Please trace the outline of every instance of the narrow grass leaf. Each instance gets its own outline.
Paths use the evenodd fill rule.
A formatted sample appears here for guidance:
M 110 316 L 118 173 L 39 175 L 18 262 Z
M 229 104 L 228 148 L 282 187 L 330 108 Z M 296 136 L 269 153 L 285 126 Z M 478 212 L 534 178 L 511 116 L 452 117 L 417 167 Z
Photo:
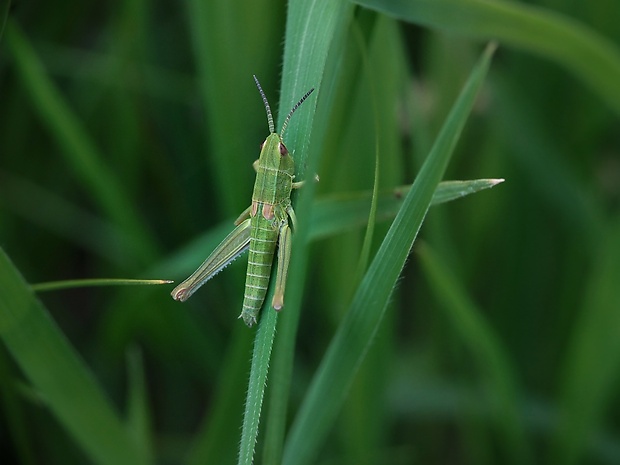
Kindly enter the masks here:
M 52 413 L 81 447 L 92 462 L 101 465 L 125 465 L 148 464 L 148 459 L 139 450 L 109 401 L 89 370 L 65 338 L 3 251 L 0 249 L 0 336 L 19 367 L 45 400 Z
M 491 404 L 493 415 L 503 438 L 505 456 L 510 463 L 522 465 L 532 462 L 532 455 L 520 412 L 519 391 L 513 366 L 500 340 L 484 319 L 482 314 L 459 284 L 449 268 L 432 249 L 428 244 L 417 247 L 423 268 L 437 300 L 441 302 L 451 326 L 465 347 L 470 351 L 482 374 L 486 376 L 490 385 L 488 392 L 492 393 Z
M 253 334 L 244 325 L 236 324 L 222 364 L 222 369 L 217 378 L 217 385 L 212 407 L 205 417 L 199 431 L 193 439 L 187 459 L 183 462 L 192 465 L 201 465 L 209 463 L 233 463 L 237 452 L 239 425 L 239 421 L 242 417 L 243 405 L 240 401 L 247 392 L 246 387 L 242 381 L 247 375 L 247 357 L 251 350 Z
M 617 288 L 620 281 L 620 221 L 616 218 L 615 223 L 611 221 L 596 254 L 593 268 L 588 282 L 580 316 L 575 324 L 570 347 L 565 357 L 563 381 L 560 385 L 559 417 L 560 424 L 553 442 L 549 463 L 577 464 L 582 462 L 598 431 L 603 427 L 606 413 L 605 408 L 610 404 L 620 371 L 620 293 Z
M 258 75 L 267 91 L 268 76 L 275 74 L 279 53 L 274 53 L 274 48 L 279 42 L 282 28 L 280 22 L 281 12 L 277 6 L 267 0 L 247 0 L 233 4 L 226 2 L 206 2 L 202 0 L 189 0 L 186 5 L 202 106 L 206 114 L 208 123 L 205 141 L 209 148 L 202 157 L 197 153 L 192 164 L 201 163 L 206 159 L 213 174 L 210 179 L 217 193 L 216 208 L 220 208 L 228 215 L 247 206 L 253 175 L 250 164 L 256 157 L 256 153 L 248 153 L 248 148 L 254 149 L 261 141 L 255 140 L 256 130 L 266 128 L 266 119 L 257 119 L 257 115 L 264 115 L 260 103 L 260 97 L 252 80 L 252 74 Z M 267 9 L 272 10 L 269 14 L 262 14 Z M 222 89 L 234 89 L 230 93 Z M 246 164 L 239 160 L 248 160 Z
M 353 6 L 348 2 L 324 0 L 296 0 L 288 3 L 281 91 L 277 126 L 281 128 L 288 109 L 311 88 L 315 88 L 315 93 L 294 116 L 288 125 L 285 140 L 288 147 L 294 150 L 296 180 L 308 179 L 306 168 L 314 169 L 317 160 L 307 163 L 308 145 L 313 126 L 316 104 L 329 51 L 338 35 L 344 28 Z M 287 283 L 286 308 L 286 322 L 280 329 L 276 364 L 278 381 L 274 387 L 270 408 L 276 409 L 270 417 L 269 447 L 266 453 L 272 455 L 266 459 L 266 463 L 278 463 L 281 452 L 292 366 L 293 350 L 302 292 L 302 284 L 307 256 L 305 240 L 308 225 L 306 213 L 309 209 L 314 189 L 313 183 L 308 182 L 299 197 L 299 202 L 294 197 L 293 202 L 300 224 L 295 233 L 296 238 L 293 242 L 292 255 Z M 267 303 L 263 309 L 255 346 L 245 411 L 239 458 L 239 464 L 251 464 L 260 416 L 260 411 L 265 385 L 277 319 L 272 308 Z M 271 302 L 275 281 L 272 276 L 270 288 L 264 301 Z
M 437 205 L 461 198 L 468 195 L 487 189 L 491 188 L 505 181 L 504 179 L 477 179 L 479 180 L 461 181 L 445 181 L 440 183 L 434 193 L 431 205 Z
M 363 191 L 354 193 L 342 194 L 320 197 L 312 210 L 309 233 L 309 240 L 318 240 L 345 231 L 361 227 L 367 223 L 372 195 L 372 191 Z M 503 179 L 479 179 L 466 181 L 443 181 L 437 186 L 431 201 L 431 206 L 452 201 L 494 186 L 504 181 Z M 410 185 L 395 188 L 389 191 L 380 192 L 376 216 L 378 221 L 394 218 L 404 202 L 404 198 L 411 188 Z
M 131 347 L 127 353 L 128 399 L 127 426 L 133 437 L 137 447 L 145 458 L 146 463 L 154 463 L 153 445 L 152 436 L 152 420 L 149 406 L 147 386 L 145 376 L 144 365 L 141 352 L 138 347 Z
M 29 42 L 15 22 L 9 22 L 7 30 L 7 41 L 18 72 L 35 108 L 53 136 L 62 148 L 61 152 L 66 158 L 66 162 L 75 172 L 78 182 L 82 183 L 86 191 L 91 193 L 106 214 L 120 226 L 128 236 L 136 261 L 144 263 L 150 261 L 156 252 L 156 247 L 150 234 L 136 216 L 136 210 L 125 191 L 105 162 L 103 157 L 82 126 L 78 118 L 71 110 L 54 84 L 45 73 L 43 66 Z
M 10 4 L 11 4 L 10 0 L 1 0 L 0 3 L 0 41 L 2 40 L 3 34 L 5 28 L 8 15 L 10 8 Z
M 12 213 L 25 219 L 37 226 L 62 237 L 92 254 L 96 254 L 106 261 L 122 265 L 129 266 L 133 255 L 132 244 L 127 235 L 116 225 L 99 217 L 56 194 L 49 189 L 44 188 L 29 180 L 3 171 L 0 175 L 0 197 L 7 199 L 6 205 Z
M 250 465 L 253 461 L 254 451 L 258 435 L 258 430 L 271 354 L 278 314 L 267 304 L 263 310 L 254 345 L 245 409 L 244 413 L 238 461 L 239 465 Z
M 375 134 L 374 147 L 375 157 L 374 178 L 367 226 L 356 275 L 356 282 L 360 282 L 367 268 L 370 255 L 376 222 L 379 196 L 380 172 L 380 165 L 381 137 L 380 128 L 378 120 L 377 93 L 375 89 L 376 84 L 373 80 L 370 70 L 369 58 L 359 25 L 355 24 L 354 31 L 355 38 L 360 50 L 363 72 L 368 82 L 370 89 L 370 100 L 372 104 L 371 111 L 373 116 L 374 136 Z
M 579 77 L 615 111 L 620 113 L 620 52 L 614 44 L 583 24 L 553 11 L 509 1 L 477 0 L 354 0 L 358 4 L 413 23 L 485 40 L 498 40 L 501 44 L 521 48 L 558 62 Z
M 4 415 L 3 421 L 5 425 L 3 435 L 10 440 L 15 452 L 14 456 L 20 465 L 38 465 L 37 453 L 32 446 L 33 438 L 32 418 L 28 406 L 23 401 L 23 391 L 20 391 L 19 383 L 15 381 L 14 365 L 10 359 L 7 351 L 4 350 L 0 352 L 0 381 L 0 408 Z
M 285 446 L 283 461 L 285 465 L 310 464 L 331 428 L 357 370 L 369 347 L 381 321 L 390 296 L 430 204 L 433 193 L 442 176 L 487 72 L 494 47 L 489 46 L 472 72 L 462 92 L 447 118 L 426 161 L 423 166 L 356 293 L 349 309 L 338 329 L 322 361 L 293 424 Z

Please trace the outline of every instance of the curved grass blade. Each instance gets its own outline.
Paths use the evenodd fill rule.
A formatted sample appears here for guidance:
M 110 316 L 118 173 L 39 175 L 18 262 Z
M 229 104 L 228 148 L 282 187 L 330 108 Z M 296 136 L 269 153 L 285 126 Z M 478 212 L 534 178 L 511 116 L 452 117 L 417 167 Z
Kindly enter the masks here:
M 0 41 L 1 41 L 6 23 L 11 4 L 10 0 L 3 0 L 1 1 L 0 2 Z
M 152 416 L 149 408 L 147 383 L 144 364 L 142 354 L 139 348 L 134 346 L 129 349 L 127 353 L 127 371 L 128 383 L 127 396 L 128 400 L 127 419 L 127 423 L 128 429 L 135 439 L 135 442 L 140 452 L 146 459 L 147 463 L 154 463 L 153 451 Z
M 90 193 L 99 204 L 102 210 L 124 230 L 131 245 L 134 260 L 144 263 L 149 262 L 156 254 L 157 247 L 152 240 L 152 236 L 137 217 L 131 201 L 116 177 L 106 164 L 102 155 L 84 129 L 78 118 L 71 110 L 54 84 L 43 71 L 43 66 L 28 40 L 14 21 L 8 21 L 6 40 L 15 63 L 15 68 L 28 92 L 35 108 L 44 123 L 61 148 L 61 152 L 66 158 L 67 165 L 73 169 L 77 180 L 82 182 L 86 191 Z
M 70 345 L 3 251 L 0 248 L 0 335 L 10 353 L 35 389 L 39 391 L 52 413 L 85 452 L 90 461 L 99 465 L 148 464 L 148 460 L 138 448 L 90 371 Z
M 437 300 L 441 302 L 447 316 L 458 338 L 471 353 L 481 372 L 492 386 L 488 391 L 494 394 L 490 396 L 491 411 L 495 422 L 502 437 L 505 450 L 505 456 L 510 458 L 511 463 L 520 465 L 532 463 L 532 453 L 524 426 L 523 418 L 520 414 L 519 391 L 514 368 L 500 340 L 471 300 L 460 286 L 447 265 L 433 251 L 429 245 L 415 246 L 420 257 L 425 273 Z
M 243 325 L 235 324 L 230 342 L 222 355 L 222 370 L 218 373 L 216 386 L 214 392 L 213 406 L 205 417 L 199 431 L 193 439 L 186 458 L 182 462 L 188 465 L 203 465 L 209 463 L 233 463 L 236 457 L 238 442 L 239 420 L 243 412 L 243 406 L 239 401 L 246 393 L 247 389 L 245 385 L 238 381 L 247 377 L 247 355 L 251 352 L 253 334 Z
M 256 127 L 256 117 L 263 112 L 258 107 L 250 109 L 248 105 L 256 96 L 254 87 L 247 80 L 253 74 L 267 77 L 280 63 L 280 55 L 273 50 L 281 41 L 281 10 L 284 4 L 275 4 L 267 0 L 245 0 L 232 4 L 225 2 L 197 0 L 190 0 L 183 3 L 186 8 L 189 31 L 193 51 L 200 102 L 209 123 L 204 140 L 208 150 L 204 156 L 210 167 L 211 174 L 210 179 L 219 195 L 214 206 L 225 212 L 234 212 L 247 202 L 249 191 L 231 186 L 251 186 L 254 178 L 253 172 L 233 154 L 243 157 L 248 147 L 255 147 L 255 134 L 250 128 Z M 250 61 L 229 58 L 244 56 L 253 57 Z M 222 92 L 222 89 L 232 89 L 236 92 Z M 238 29 L 243 27 L 243 34 Z
M 367 222 L 367 226 L 361 251 L 360 258 L 356 275 L 356 282 L 360 282 L 367 268 L 372 246 L 372 242 L 376 224 L 379 194 L 380 173 L 381 134 L 379 123 L 377 119 L 378 112 L 377 99 L 375 87 L 369 68 L 369 59 L 360 28 L 356 23 L 354 29 L 356 41 L 360 50 L 361 61 L 364 75 L 368 80 L 370 88 L 370 94 L 371 110 L 373 117 L 373 122 L 375 137 L 374 143 L 375 157 L 375 165 L 373 187 L 371 196 L 369 214 Z
M 132 245 L 127 235 L 117 226 L 76 205 L 73 201 L 66 200 L 51 190 L 40 186 L 25 178 L 5 171 L 0 173 L 0 197 L 11 200 L 4 205 L 14 214 L 19 216 L 36 225 L 63 237 L 72 243 L 83 248 L 90 253 L 96 254 L 107 261 L 124 266 L 130 266 L 133 256 Z
M 553 439 L 548 463 L 560 463 L 570 465 L 584 462 L 588 447 L 595 444 L 594 440 L 600 431 L 604 431 L 607 406 L 611 405 L 620 370 L 620 295 L 617 288 L 620 281 L 620 218 L 616 217 L 615 221 L 611 221 L 601 238 L 587 283 L 584 302 L 581 308 L 581 313 L 574 326 L 568 350 L 564 358 L 563 376 L 560 384 L 559 409 L 559 426 Z
M 502 44 L 518 47 L 546 57 L 559 63 L 575 74 L 617 112 L 620 113 L 620 52 L 614 44 L 579 22 L 552 11 L 515 2 L 480 0 L 354 0 L 358 4 L 384 13 L 402 20 L 434 28 L 446 30 L 451 34 L 460 34 L 486 40 L 498 40 Z
M 390 296 L 430 204 L 433 193 L 442 176 L 486 74 L 495 46 L 489 46 L 476 66 L 449 115 L 431 151 L 356 293 L 349 309 L 337 331 L 317 372 L 293 424 L 285 446 L 283 461 L 284 465 L 300 465 L 310 463 L 330 430 L 358 368 L 367 351 L 381 321 Z

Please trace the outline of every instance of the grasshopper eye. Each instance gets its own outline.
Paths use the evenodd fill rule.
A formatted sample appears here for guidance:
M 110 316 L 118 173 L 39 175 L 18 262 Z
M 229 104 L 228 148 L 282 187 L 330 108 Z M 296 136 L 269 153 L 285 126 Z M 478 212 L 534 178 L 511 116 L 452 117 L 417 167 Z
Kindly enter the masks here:
M 279 143 L 279 149 L 281 156 L 285 157 L 289 153 L 286 147 L 283 143 Z
M 259 149 L 261 150 L 263 149 L 265 142 L 264 140 L 261 144 L 260 142 Z

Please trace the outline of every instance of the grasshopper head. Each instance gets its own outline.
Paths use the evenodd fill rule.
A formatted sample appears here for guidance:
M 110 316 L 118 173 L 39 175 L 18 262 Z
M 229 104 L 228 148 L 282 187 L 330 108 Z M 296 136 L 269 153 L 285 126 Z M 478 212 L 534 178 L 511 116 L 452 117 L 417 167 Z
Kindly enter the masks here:
M 293 114 L 315 89 L 313 88 L 309 91 L 299 100 L 286 117 L 279 135 L 275 131 L 271 110 L 268 101 L 256 76 L 253 76 L 264 103 L 267 115 L 270 134 L 261 146 L 261 151 L 259 161 L 259 165 L 268 170 L 278 169 L 287 173 L 292 177 L 294 173 L 294 163 L 290 154 L 283 141 L 283 137 L 288 124 Z
M 281 138 L 277 133 L 271 133 L 265 140 L 261 146 L 259 166 L 265 167 L 268 169 L 277 169 L 281 171 L 284 171 L 292 175 L 294 172 L 294 163 L 293 159 Z

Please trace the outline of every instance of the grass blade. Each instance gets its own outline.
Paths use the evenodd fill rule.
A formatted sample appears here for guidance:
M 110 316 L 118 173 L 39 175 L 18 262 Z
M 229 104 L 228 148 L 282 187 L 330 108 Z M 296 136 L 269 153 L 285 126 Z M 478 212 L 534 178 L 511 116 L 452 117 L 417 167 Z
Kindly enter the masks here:
M 0 335 L 12 356 L 35 388 L 39 390 L 51 411 L 93 462 L 101 465 L 148 464 L 148 460 L 137 448 L 109 401 L 96 382 L 91 373 L 61 333 L 2 250 L 0 251 Z
M 4 0 L 0 1 L 0 40 L 2 39 L 10 7 L 10 0 Z
M 217 206 L 229 216 L 246 207 L 254 173 L 249 167 L 256 154 L 247 152 L 248 147 L 254 148 L 259 143 L 257 138 L 264 138 L 265 124 L 257 125 L 257 121 L 265 121 L 263 109 L 259 104 L 259 96 L 252 79 L 252 74 L 256 74 L 267 90 L 271 82 L 267 77 L 273 74 L 277 64 L 278 54 L 273 52 L 273 46 L 279 43 L 281 31 L 281 6 L 277 6 L 267 0 L 246 0 L 233 5 L 227 3 L 190 0 L 186 4 L 202 105 L 208 119 L 207 136 L 208 149 L 203 156 L 213 174 L 211 180 L 218 193 Z M 252 57 L 248 60 L 230 59 L 243 56 Z M 249 186 L 245 188 L 231 189 L 231 186 Z M 222 92 L 222 89 L 234 89 L 234 92 Z M 267 10 L 272 10 L 268 15 L 261 14 Z M 239 28 L 243 28 L 245 33 L 239 34 Z M 247 165 L 238 161 L 247 159 Z
M 493 416 L 503 437 L 506 456 L 511 458 L 512 463 L 521 465 L 531 463 L 532 455 L 520 412 L 519 391 L 510 361 L 500 341 L 474 304 L 467 295 L 465 290 L 461 288 L 449 268 L 427 244 L 423 244 L 418 250 L 424 270 L 434 291 L 436 299 L 440 301 L 452 326 L 465 346 L 471 352 L 481 371 L 488 378 L 490 386 L 488 391 L 492 394 L 490 400 Z
M 565 357 L 564 382 L 560 384 L 560 424 L 552 446 L 549 463 L 575 464 L 580 462 L 595 435 L 603 425 L 605 406 L 609 404 L 620 368 L 620 293 L 617 288 L 620 278 L 620 223 L 617 218 L 615 224 L 610 223 L 606 236 L 600 243 L 588 285 L 580 316 L 574 326 L 574 332 L 569 350 Z
M 349 3 L 338 1 L 316 0 L 308 1 L 298 0 L 289 2 L 288 7 L 280 108 L 291 108 L 298 98 L 314 86 L 318 96 L 328 54 L 338 30 L 343 27 L 352 8 Z M 301 299 L 301 284 L 306 261 L 305 239 L 307 232 L 307 222 L 302 220 L 306 216 L 314 189 L 313 183 L 307 183 L 299 197 L 300 201 L 294 201 L 295 211 L 300 221 L 293 247 L 287 286 L 286 324 L 280 327 L 276 362 L 276 376 L 279 381 L 275 383 L 270 407 L 275 409 L 272 417 L 268 453 L 280 456 L 290 381 L 294 342 Z M 267 304 L 263 309 L 256 341 L 244 416 L 244 423 L 238 464 L 251 464 L 258 427 L 267 371 L 269 363 L 277 319 Z M 306 168 L 314 169 L 314 162 L 307 163 L 308 147 L 315 111 L 311 100 L 304 104 L 306 108 L 296 113 L 287 128 L 286 141 L 288 147 L 294 147 L 296 179 L 307 179 Z M 272 302 L 274 280 L 273 278 L 265 302 Z M 279 111 L 277 127 L 281 127 L 287 111 Z M 306 30 L 313 28 L 313 40 L 308 42 Z M 277 464 L 278 459 L 272 457 L 265 460 Z M 315 28 L 320 25 L 320 31 Z
M 243 406 L 240 401 L 247 392 L 246 386 L 240 381 L 247 376 L 247 355 L 251 352 L 253 334 L 250 333 L 245 325 L 236 324 L 232 337 L 224 356 L 223 371 L 218 374 L 216 391 L 213 403 L 214 407 L 204 419 L 199 432 L 194 439 L 185 463 L 189 465 L 202 465 L 208 463 L 234 463 L 237 454 L 239 423 L 239 419 L 242 418 Z
M 287 465 L 297 465 L 310 463 L 331 427 L 348 389 L 382 319 L 388 300 L 431 202 L 433 193 L 442 176 L 487 72 L 494 47 L 489 47 L 475 68 L 453 108 L 413 186 L 357 291 L 349 309 L 330 345 L 290 431 L 286 444 L 283 463 Z
M 273 343 L 278 314 L 274 310 L 265 305 L 257 332 L 253 350 L 252 361 L 242 428 L 238 464 L 252 464 L 253 460 L 255 445 L 257 441 L 259 424 Z
M 312 211 L 311 216 L 309 235 L 309 240 L 317 240 L 355 228 L 362 227 L 367 224 L 372 193 L 371 191 L 360 192 L 322 197 L 318 199 Z M 466 181 L 446 181 L 439 183 L 431 201 L 431 206 L 438 205 L 493 187 L 504 181 L 500 179 L 479 179 Z M 377 216 L 378 221 L 394 218 L 401 207 L 405 196 L 412 186 L 408 185 L 396 188 L 379 194 Z
M 149 407 L 144 364 L 141 352 L 137 347 L 133 347 L 128 352 L 127 357 L 128 391 L 128 402 L 127 423 L 129 431 L 134 437 L 138 448 L 147 463 L 153 463 L 152 421 L 151 414 Z
M 620 112 L 620 61 L 620 52 L 610 41 L 576 21 L 545 9 L 527 6 L 516 2 L 481 0 L 355 0 L 359 5 L 377 10 L 399 19 L 429 27 L 446 30 L 453 34 L 461 34 L 486 40 L 498 40 L 502 44 L 518 47 L 543 56 L 557 62 L 575 74 L 617 112 Z
M 23 82 L 28 88 L 34 106 L 54 137 L 62 148 L 68 164 L 74 171 L 78 179 L 83 182 L 85 189 L 90 192 L 100 205 L 102 210 L 122 228 L 127 235 L 136 260 L 143 263 L 148 263 L 156 253 L 156 247 L 150 234 L 139 220 L 129 198 L 113 173 L 104 162 L 104 158 L 82 126 L 78 118 L 67 105 L 56 87 L 44 72 L 43 67 L 27 39 L 14 22 L 9 22 L 7 30 L 7 42 Z

